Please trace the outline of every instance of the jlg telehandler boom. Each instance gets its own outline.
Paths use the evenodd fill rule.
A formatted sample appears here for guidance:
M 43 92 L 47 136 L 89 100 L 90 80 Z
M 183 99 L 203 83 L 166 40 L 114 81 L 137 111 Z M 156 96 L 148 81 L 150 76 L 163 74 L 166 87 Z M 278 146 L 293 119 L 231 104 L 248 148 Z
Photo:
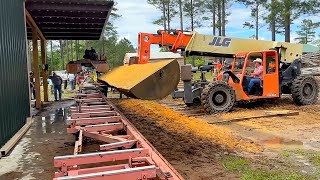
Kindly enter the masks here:
M 144 99 L 159 99 L 165 97 L 175 90 L 180 78 L 180 69 L 176 60 L 171 60 L 154 63 L 149 63 L 151 45 L 154 44 L 167 47 L 169 51 L 176 52 L 179 50 L 184 51 L 186 55 L 215 56 L 228 57 L 232 57 L 239 52 L 260 51 L 272 49 L 279 49 L 282 61 L 291 62 L 295 59 L 302 56 L 302 45 L 282 42 L 265 41 L 249 39 L 232 38 L 202 35 L 194 32 L 188 32 L 176 31 L 169 33 L 159 30 L 157 34 L 143 33 L 139 33 L 138 40 L 138 56 L 135 61 L 115 69 L 99 78 L 99 80 L 106 82 L 108 85 L 116 88 L 123 93 L 132 97 Z

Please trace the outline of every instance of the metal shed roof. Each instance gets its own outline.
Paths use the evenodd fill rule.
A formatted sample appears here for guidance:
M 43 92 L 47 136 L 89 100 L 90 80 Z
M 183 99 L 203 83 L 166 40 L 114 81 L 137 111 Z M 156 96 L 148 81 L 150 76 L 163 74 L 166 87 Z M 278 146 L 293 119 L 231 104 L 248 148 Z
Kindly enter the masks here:
M 26 0 L 25 5 L 26 8 L 47 40 L 57 40 L 61 39 L 68 40 L 98 40 L 103 32 L 106 25 L 114 3 L 113 1 L 105 0 Z M 31 28 L 27 27 L 28 38 L 32 38 Z

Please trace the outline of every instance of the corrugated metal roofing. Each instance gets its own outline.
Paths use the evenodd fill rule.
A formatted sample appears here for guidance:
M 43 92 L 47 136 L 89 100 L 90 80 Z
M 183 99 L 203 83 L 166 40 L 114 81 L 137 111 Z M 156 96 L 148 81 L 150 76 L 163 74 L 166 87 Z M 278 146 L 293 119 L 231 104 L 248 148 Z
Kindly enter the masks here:
M 0 3 L 0 73 L 0 147 L 16 133 L 26 122 L 26 118 L 30 116 L 29 93 L 27 62 L 26 49 L 25 29 L 24 12 L 24 0 L 1 0 Z
M 26 8 L 33 18 L 37 25 L 39 27 L 46 39 L 51 40 L 67 39 L 76 40 L 98 40 L 101 36 L 108 21 L 109 16 L 112 10 L 114 3 L 113 1 L 105 0 L 26 0 Z M 31 39 L 32 35 L 31 28 L 28 28 L 28 38 Z
M 320 48 L 317 46 L 308 44 L 304 44 L 303 47 L 303 53 L 317 52 L 320 51 Z

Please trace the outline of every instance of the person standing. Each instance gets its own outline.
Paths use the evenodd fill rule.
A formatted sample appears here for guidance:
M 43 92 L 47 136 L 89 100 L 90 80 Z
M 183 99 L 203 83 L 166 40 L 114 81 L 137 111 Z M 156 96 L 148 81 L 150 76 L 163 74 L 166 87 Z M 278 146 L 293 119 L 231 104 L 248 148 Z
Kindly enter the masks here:
M 52 82 L 50 78 L 47 79 L 48 84 L 50 87 L 51 96 L 53 93 L 53 86 Z
M 217 63 L 216 68 L 217 74 L 219 74 L 222 70 L 223 67 L 221 62 L 220 59 Z
M 74 91 L 75 87 L 75 75 L 73 74 L 68 74 L 68 80 L 70 85 L 71 91 Z
M 67 72 L 66 72 L 61 75 L 61 76 L 64 87 L 64 90 L 66 90 L 68 82 L 68 76 Z
M 55 101 L 56 101 L 60 100 L 59 101 L 63 98 L 61 97 L 62 93 L 61 87 L 62 85 L 62 78 L 59 76 L 55 74 L 57 73 L 53 73 L 53 74 L 50 78 L 52 82 L 54 89 L 54 93 Z M 57 90 L 59 94 L 59 99 L 57 96 Z
M 36 95 L 34 83 L 34 75 L 32 71 L 29 72 L 30 84 L 30 92 L 32 93 L 33 97 L 31 96 L 32 101 L 34 99 L 36 99 Z
M 84 81 L 85 77 L 83 74 L 83 72 L 79 72 L 81 73 L 78 73 L 76 80 L 77 85 L 80 86 L 80 84 Z

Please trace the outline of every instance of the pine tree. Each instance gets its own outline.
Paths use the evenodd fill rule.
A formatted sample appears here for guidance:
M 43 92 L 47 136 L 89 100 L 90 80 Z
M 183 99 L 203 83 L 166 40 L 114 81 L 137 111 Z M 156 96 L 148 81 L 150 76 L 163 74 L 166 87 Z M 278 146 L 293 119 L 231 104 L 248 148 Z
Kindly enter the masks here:
M 178 0 L 179 13 L 180 23 L 180 30 L 184 31 L 182 30 L 184 30 L 183 21 L 183 1 L 182 0 Z
M 203 20 L 206 18 L 204 17 L 205 11 L 205 7 L 204 9 L 205 1 L 203 0 L 186 0 L 184 4 L 183 11 L 184 9 L 184 15 L 189 18 L 190 18 L 190 27 L 191 31 L 194 31 L 195 29 L 203 26 Z
M 259 39 L 259 30 L 261 26 L 260 20 L 262 16 L 262 14 L 260 13 L 262 9 L 265 5 L 267 2 L 267 0 L 239 0 L 237 1 L 243 4 L 251 9 L 251 16 L 253 19 L 253 21 L 251 22 L 246 22 L 245 21 L 244 26 L 249 28 L 251 29 L 255 29 L 255 39 Z
M 299 41 L 298 42 L 303 44 L 307 44 L 314 41 L 316 34 L 316 33 L 315 29 L 319 27 L 320 25 L 320 23 L 314 23 L 312 20 L 308 19 L 304 19 L 299 27 L 300 29 L 297 33 L 299 37 L 298 37 L 294 39 Z
M 173 17 L 175 17 L 178 12 L 175 10 L 177 4 L 175 0 L 148 0 L 147 2 L 152 5 L 158 9 L 162 12 L 162 16 L 158 19 L 153 22 L 155 24 L 159 25 L 163 25 L 165 31 L 170 31 L 171 29 L 171 21 Z

